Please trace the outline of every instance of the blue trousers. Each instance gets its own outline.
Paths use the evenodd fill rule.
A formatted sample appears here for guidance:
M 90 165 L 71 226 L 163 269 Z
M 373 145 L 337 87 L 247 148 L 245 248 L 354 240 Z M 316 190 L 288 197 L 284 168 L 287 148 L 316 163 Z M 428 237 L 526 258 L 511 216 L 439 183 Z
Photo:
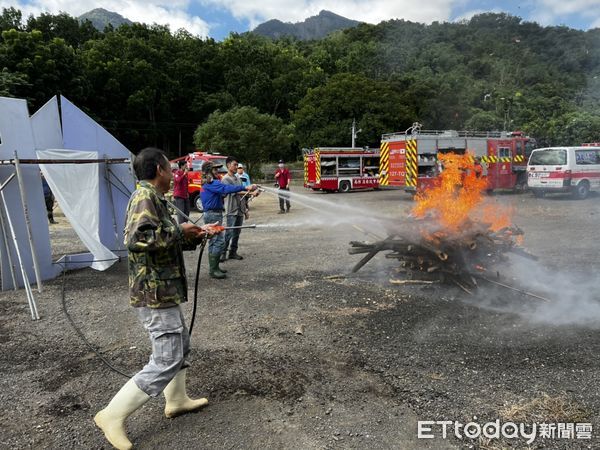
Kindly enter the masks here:
M 225 238 L 224 233 L 219 233 L 211 238 L 209 242 L 209 255 L 221 255 L 225 250 Z M 203 215 L 205 225 L 206 224 L 212 224 L 217 222 L 219 226 L 223 224 L 223 213 L 220 211 L 205 211 Z

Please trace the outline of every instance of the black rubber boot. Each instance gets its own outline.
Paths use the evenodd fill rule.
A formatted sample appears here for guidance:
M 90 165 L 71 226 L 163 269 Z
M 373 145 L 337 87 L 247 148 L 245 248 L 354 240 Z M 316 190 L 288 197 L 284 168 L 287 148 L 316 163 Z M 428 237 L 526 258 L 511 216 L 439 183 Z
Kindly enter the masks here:
M 237 252 L 230 251 L 229 254 L 229 259 L 242 260 L 244 259 L 243 256 L 237 254 Z
M 209 254 L 209 276 L 216 279 L 222 279 L 226 278 L 226 273 L 222 272 L 219 268 L 218 263 L 219 265 L 219 261 L 220 255 L 216 254 L 217 255 Z
M 221 262 L 225 262 L 226 260 L 226 251 L 222 253 L 217 260 L 217 262 L 218 270 L 224 273 L 227 273 L 227 270 L 221 267 L 220 264 Z

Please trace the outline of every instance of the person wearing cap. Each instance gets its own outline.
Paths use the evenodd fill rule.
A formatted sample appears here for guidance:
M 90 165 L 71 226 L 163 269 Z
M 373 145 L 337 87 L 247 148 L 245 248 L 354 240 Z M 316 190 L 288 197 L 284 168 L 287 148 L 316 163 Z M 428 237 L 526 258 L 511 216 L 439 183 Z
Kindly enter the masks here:
M 251 181 L 249 175 L 245 172 L 244 167 L 241 163 L 238 163 L 236 176 L 239 178 L 243 186 L 247 186 L 251 184 Z
M 289 212 L 291 206 L 289 196 L 290 195 L 286 193 L 281 191 L 289 191 L 289 187 L 291 180 L 291 175 L 289 170 L 285 166 L 284 160 L 279 160 L 278 167 L 276 171 L 274 176 L 276 181 L 274 182 L 280 191 L 279 195 L 279 203 L 280 209 L 279 214 Z
M 224 184 L 220 181 L 218 171 L 222 164 L 218 164 L 208 161 L 203 164 L 202 169 L 202 188 L 201 197 L 204 213 L 204 223 L 214 223 L 223 224 L 223 217 L 224 207 L 223 196 L 230 194 L 234 194 L 245 190 L 250 191 L 256 190 L 257 185 L 250 185 L 245 187 L 241 185 L 230 185 Z M 219 267 L 221 255 L 225 250 L 225 239 L 222 232 L 210 240 L 209 247 L 209 274 L 212 278 L 221 279 L 226 278 L 226 272 Z

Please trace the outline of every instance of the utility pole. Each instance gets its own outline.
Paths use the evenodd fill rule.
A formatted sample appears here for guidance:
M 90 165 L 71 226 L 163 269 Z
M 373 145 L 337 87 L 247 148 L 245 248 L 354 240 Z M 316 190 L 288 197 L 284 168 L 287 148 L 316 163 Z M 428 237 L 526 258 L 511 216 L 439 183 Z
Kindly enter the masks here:
M 181 156 L 181 145 L 182 141 L 181 128 L 179 128 L 179 140 L 178 151 L 178 155 Z
M 357 134 L 361 132 L 362 130 L 363 129 L 356 130 L 356 123 L 355 119 L 353 119 L 352 128 L 351 127 L 352 135 L 352 148 L 355 148 L 355 140 L 357 136 Z

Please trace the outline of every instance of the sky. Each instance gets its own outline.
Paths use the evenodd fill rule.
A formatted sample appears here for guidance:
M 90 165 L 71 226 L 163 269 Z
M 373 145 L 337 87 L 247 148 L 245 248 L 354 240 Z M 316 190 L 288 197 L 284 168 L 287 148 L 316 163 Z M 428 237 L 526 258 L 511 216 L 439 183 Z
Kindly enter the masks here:
M 169 25 L 173 31 L 184 28 L 195 35 L 222 40 L 232 32 L 245 32 L 270 19 L 278 19 L 284 22 L 299 22 L 324 10 L 328 10 L 345 17 L 374 24 L 391 19 L 401 19 L 429 24 L 434 21 L 449 22 L 467 19 L 481 12 L 504 12 L 545 25 L 563 25 L 578 29 L 600 28 L 600 0 L 431 0 L 427 1 L 419 0 L 17 0 L 0 0 L 0 8 L 11 6 L 22 10 L 25 16 L 32 14 L 66 12 L 75 16 L 99 7 L 116 12 L 133 21 Z

